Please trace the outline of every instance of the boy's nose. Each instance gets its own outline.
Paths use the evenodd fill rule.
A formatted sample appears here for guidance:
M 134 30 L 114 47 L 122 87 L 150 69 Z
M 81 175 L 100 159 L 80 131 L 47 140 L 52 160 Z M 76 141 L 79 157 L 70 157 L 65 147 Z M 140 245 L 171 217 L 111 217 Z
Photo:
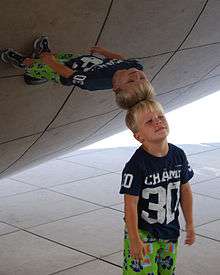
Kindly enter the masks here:
M 130 75 L 130 76 L 132 80 L 139 80 L 140 78 L 140 77 L 138 72 L 135 72 Z
M 162 123 L 161 119 L 157 117 L 155 117 L 154 120 L 155 124 L 157 125 L 161 123 Z

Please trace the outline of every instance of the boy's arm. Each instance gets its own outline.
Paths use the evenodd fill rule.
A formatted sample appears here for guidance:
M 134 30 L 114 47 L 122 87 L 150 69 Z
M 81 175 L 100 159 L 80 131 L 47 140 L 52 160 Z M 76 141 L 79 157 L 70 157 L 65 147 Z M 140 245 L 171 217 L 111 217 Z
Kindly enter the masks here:
M 40 55 L 40 59 L 51 68 L 60 75 L 66 78 L 67 78 L 74 74 L 75 71 L 68 67 L 62 64 L 57 61 L 53 54 L 49 53 L 45 52 L 47 53 L 43 53 Z
M 106 58 L 113 59 L 118 59 L 123 60 L 126 58 L 120 54 L 115 53 L 110 51 L 106 49 L 101 47 L 95 46 L 96 47 L 91 47 L 90 50 L 91 53 L 97 53 L 106 57 Z
M 192 193 L 191 188 L 189 183 L 186 183 L 181 185 L 180 194 L 180 202 L 183 214 L 185 219 L 186 225 L 186 237 L 185 244 L 191 245 L 193 244 L 195 240 L 195 236 L 193 218 L 193 204 Z
M 130 246 L 131 256 L 138 260 L 142 260 L 144 255 L 146 254 L 146 250 L 141 239 L 140 238 L 138 231 L 138 225 L 137 206 L 139 198 L 140 197 L 126 194 L 124 195 L 125 213 L 125 220 L 128 231 L 129 238 L 130 242 Z

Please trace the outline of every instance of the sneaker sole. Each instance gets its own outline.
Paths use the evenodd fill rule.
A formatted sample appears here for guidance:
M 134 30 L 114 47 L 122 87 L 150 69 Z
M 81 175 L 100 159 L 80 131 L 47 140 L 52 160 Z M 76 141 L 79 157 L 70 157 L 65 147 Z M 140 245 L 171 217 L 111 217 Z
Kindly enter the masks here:
M 24 80 L 26 84 L 31 85 L 40 85 L 45 83 L 49 81 L 48 80 L 44 78 L 40 79 L 41 78 L 34 78 L 26 74 L 24 74 Z
M 0 52 L 0 60 L 5 63 L 7 64 L 10 62 L 4 58 L 4 53 L 8 51 L 10 49 L 1 49 Z
M 4 57 L 4 53 L 5 53 L 10 50 L 14 51 L 13 49 L 7 48 L 8 49 L 4 49 L 0 50 L 0 60 L 6 64 L 9 64 L 16 68 L 25 68 L 25 64 L 22 66 L 21 64 L 20 66 L 14 63 L 10 60 L 8 60 L 8 59 Z

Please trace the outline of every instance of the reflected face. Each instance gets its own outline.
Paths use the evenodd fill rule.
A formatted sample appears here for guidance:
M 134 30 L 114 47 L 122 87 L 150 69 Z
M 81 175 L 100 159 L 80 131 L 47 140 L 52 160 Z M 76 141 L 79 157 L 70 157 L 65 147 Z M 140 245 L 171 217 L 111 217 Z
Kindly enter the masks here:
M 169 133 L 169 127 L 166 119 L 164 114 L 162 112 L 154 111 L 144 111 L 138 115 L 137 120 L 138 132 L 134 134 L 135 138 L 139 141 L 144 144 L 144 143 L 148 144 L 153 142 L 160 142 L 164 141 L 167 137 Z
M 147 79 L 147 78 L 144 72 L 135 68 L 132 68 L 128 69 L 118 70 L 114 75 L 112 80 L 113 90 L 116 93 L 120 92 L 120 90 L 132 90 L 136 84 L 140 84 L 145 82 Z

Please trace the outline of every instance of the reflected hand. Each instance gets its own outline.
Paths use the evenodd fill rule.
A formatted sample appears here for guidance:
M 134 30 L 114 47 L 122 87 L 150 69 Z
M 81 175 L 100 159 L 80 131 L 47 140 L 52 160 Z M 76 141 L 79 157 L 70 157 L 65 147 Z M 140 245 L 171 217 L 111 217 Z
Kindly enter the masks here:
M 88 50 L 92 53 L 90 54 L 97 53 L 103 55 L 106 53 L 106 49 L 98 46 L 93 46 L 95 47 L 92 47 Z

